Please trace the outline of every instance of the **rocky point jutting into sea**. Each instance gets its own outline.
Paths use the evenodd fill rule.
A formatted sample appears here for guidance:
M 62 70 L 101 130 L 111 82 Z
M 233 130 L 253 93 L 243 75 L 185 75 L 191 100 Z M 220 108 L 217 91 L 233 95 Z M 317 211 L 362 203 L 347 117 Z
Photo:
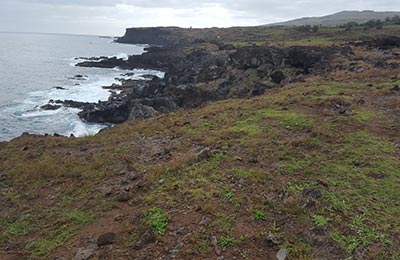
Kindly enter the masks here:
M 191 29 L 168 28 L 134 28 L 127 30 L 126 35 L 116 41 L 122 43 L 141 44 L 146 43 L 151 45 L 143 55 L 132 55 L 126 60 L 115 57 L 93 57 L 75 65 L 83 67 L 118 68 L 126 70 L 139 69 L 146 69 L 157 70 L 165 72 L 165 77 L 149 76 L 145 79 L 139 80 L 122 80 L 120 84 L 104 87 L 120 91 L 112 94 L 108 100 L 95 103 L 87 103 L 57 100 L 42 108 L 51 108 L 52 104 L 68 106 L 83 109 L 78 115 L 86 121 L 100 123 L 121 123 L 127 120 L 133 120 L 151 117 L 160 113 L 171 112 L 181 108 L 194 108 L 211 101 L 233 98 L 246 98 L 263 94 L 272 89 L 277 88 L 285 84 L 303 80 L 304 76 L 317 75 L 344 68 L 337 60 L 358 60 L 349 44 L 343 45 L 323 47 L 319 46 L 301 46 L 283 47 L 269 46 L 268 44 L 238 47 L 218 41 L 218 37 L 210 40 L 205 37 L 203 31 L 193 33 Z M 378 48 L 383 48 L 400 45 L 400 37 L 385 37 L 387 38 L 369 39 L 356 43 Z M 360 69 L 355 65 L 346 65 L 350 71 Z M 382 62 L 376 66 L 387 67 L 391 65 Z M 197 37 L 189 37 L 190 33 Z
M 142 80 L 122 80 L 120 84 L 115 84 L 106 88 L 121 90 L 121 92 L 113 93 L 108 100 L 95 103 L 87 103 L 57 100 L 50 103 L 83 109 L 78 115 L 88 122 L 105 123 L 121 123 L 125 121 L 150 117 L 160 113 L 171 112 L 181 108 L 194 108 L 208 102 L 230 98 L 243 98 L 261 95 L 270 90 L 295 81 L 301 81 L 305 75 L 318 75 L 340 68 L 341 64 L 331 62 L 336 59 L 352 60 L 357 58 L 349 46 L 318 47 L 310 46 L 278 47 L 265 45 L 257 46 L 236 47 L 216 41 L 207 42 L 200 38 L 189 38 L 183 35 L 189 29 L 167 28 L 150 28 L 148 29 L 128 29 L 126 35 L 116 41 L 123 43 L 139 44 L 148 43 L 153 46 L 147 48 L 144 54 L 131 56 L 126 60 L 115 57 L 93 57 L 75 65 L 84 67 L 117 68 L 128 70 L 137 69 L 145 69 L 158 70 L 165 72 L 164 78 L 150 76 Z M 388 46 L 399 46 L 400 41 L 399 37 L 389 37 L 384 39 L 368 40 L 357 43 L 379 48 L 384 48 Z M 348 69 L 358 69 L 351 65 Z M 52 108 L 50 104 L 42 108 Z M 387 64 L 377 64 L 381 66 L 390 66 Z

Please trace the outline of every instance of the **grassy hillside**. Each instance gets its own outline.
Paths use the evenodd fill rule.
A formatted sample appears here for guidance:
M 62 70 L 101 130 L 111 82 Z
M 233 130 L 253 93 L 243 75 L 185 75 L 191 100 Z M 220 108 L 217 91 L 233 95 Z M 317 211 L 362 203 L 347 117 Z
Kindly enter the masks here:
M 400 71 L 399 48 L 384 50 L 362 46 L 353 46 L 352 57 L 345 61 L 342 56 L 332 61 L 331 68 L 320 75 L 310 74 L 280 87 L 270 89 L 262 96 L 245 99 L 232 99 L 211 103 L 194 110 L 182 110 L 148 119 L 123 124 L 103 131 L 96 136 L 77 138 L 25 135 L 9 142 L 0 142 L 0 260 L 39 259 L 276 259 L 277 252 L 288 253 L 288 259 L 387 259 L 400 260 L 400 124 Z M 230 28 L 237 34 L 229 33 L 228 29 L 214 30 L 223 40 L 236 46 L 264 44 L 268 39 L 274 39 L 274 45 L 340 45 L 357 37 L 383 35 L 398 35 L 399 25 L 382 30 L 343 32 L 325 29 L 314 35 L 290 34 L 291 29 Z M 262 81 L 255 69 L 248 69 L 248 78 Z
M 195 111 L 183 111 L 133 123 L 124 124 L 105 131 L 96 136 L 79 139 L 31 136 L 24 136 L 0 146 L 1 200 L 0 259 L 53 259 L 57 256 L 72 258 L 78 249 L 96 240 L 102 234 L 113 232 L 116 236 L 113 246 L 101 248 L 95 259 L 157 259 L 163 256 L 174 255 L 179 259 L 210 259 L 222 255 L 229 259 L 268 259 L 276 254 L 279 248 L 287 248 L 291 259 L 316 259 L 327 255 L 335 259 L 399 259 L 399 193 L 400 175 L 398 114 L 400 110 L 400 92 L 392 88 L 400 83 L 397 77 L 399 71 L 370 70 L 364 73 L 334 73 L 325 78 L 312 78 L 303 83 L 291 84 L 261 97 L 245 100 L 230 100 L 214 103 Z M 146 240 L 142 234 L 154 233 L 154 239 Z
M 384 21 L 388 17 L 399 16 L 400 12 L 385 12 L 363 11 L 344 11 L 337 13 L 320 17 L 307 17 L 293 20 L 279 23 L 271 24 L 277 26 L 294 26 L 311 25 L 334 26 L 349 23 L 349 22 L 364 23 L 370 20 L 380 20 Z

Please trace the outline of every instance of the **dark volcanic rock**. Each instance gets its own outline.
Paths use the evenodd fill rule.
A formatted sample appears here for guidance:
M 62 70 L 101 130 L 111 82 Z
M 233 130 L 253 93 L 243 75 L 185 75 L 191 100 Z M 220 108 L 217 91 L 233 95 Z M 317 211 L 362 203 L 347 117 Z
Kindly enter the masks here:
M 76 64 L 76 66 L 83 67 L 89 67 L 108 68 L 114 68 L 118 67 L 123 68 L 127 68 L 128 66 L 126 63 L 126 61 L 122 59 L 118 59 L 117 57 L 110 57 L 112 58 L 105 57 L 105 58 L 98 61 L 94 61 L 90 60 L 91 61 L 86 61 Z
M 79 116 L 87 121 L 91 122 L 102 123 L 121 123 L 127 120 L 129 116 L 129 111 L 130 105 L 129 107 L 130 100 L 126 97 L 122 97 L 118 99 L 112 99 L 112 101 L 98 102 L 93 108 L 85 109 L 78 114 Z
M 193 40 L 183 36 L 181 33 L 184 29 L 178 28 L 168 28 L 158 27 L 156 28 L 131 28 L 127 29 L 125 35 L 122 37 L 117 39 L 117 42 L 122 43 L 140 44 L 163 45 L 179 45 L 188 43 L 193 42 Z
M 230 55 L 231 63 L 236 67 L 240 69 L 258 68 L 262 65 L 268 65 L 268 67 L 277 67 L 281 66 L 285 57 L 285 54 L 283 50 L 275 47 L 260 46 L 258 47 L 245 47 L 239 48 L 234 54 Z
M 282 71 L 287 68 L 295 69 L 301 74 L 315 73 L 329 68 L 329 61 L 336 55 L 346 55 L 350 49 L 335 47 L 291 47 L 287 48 L 264 46 L 240 47 L 236 51 L 231 48 L 222 50 L 217 43 L 211 48 L 200 47 L 194 44 L 184 47 L 176 45 L 163 47 L 157 46 L 146 48 L 147 52 L 141 55 L 131 56 L 127 60 L 105 57 L 101 59 L 88 60 L 76 66 L 132 69 L 136 68 L 160 70 L 165 72 L 164 78 L 153 77 L 149 80 L 123 80 L 118 84 L 106 88 L 122 90 L 120 94 L 113 93 L 109 99 L 95 104 L 82 104 L 63 101 L 61 105 L 79 108 L 83 110 L 78 115 L 87 121 L 101 123 L 120 123 L 125 121 L 146 118 L 162 113 L 174 111 L 180 108 L 195 108 L 207 102 L 229 98 L 239 98 L 255 96 L 264 94 L 267 89 L 278 86 L 288 78 L 288 81 L 293 80 L 292 75 L 285 75 Z M 170 35 L 171 29 L 165 31 L 159 28 L 148 29 L 130 29 L 128 34 L 118 41 L 122 42 L 139 43 L 143 40 L 147 43 L 171 45 L 177 38 L 177 34 Z M 273 83 L 264 84 L 266 77 L 270 77 Z M 140 32 L 133 36 L 132 32 Z
M 152 117 L 160 113 L 152 107 L 150 106 L 144 105 L 139 102 L 136 102 L 133 106 L 130 112 L 128 119 L 130 120 L 134 120 L 147 118 Z
M 114 243 L 116 239 L 116 234 L 111 232 L 110 233 L 106 233 L 99 236 L 96 243 L 97 243 L 98 246 L 101 246 Z
M 40 108 L 44 110 L 56 110 L 62 107 L 60 106 L 62 105 L 47 104 L 40 107 Z
M 279 70 L 275 70 L 277 71 L 272 72 L 270 76 L 273 82 L 277 83 L 281 83 L 285 78 L 285 76 L 283 72 Z
M 395 47 L 400 47 L 400 37 L 398 36 L 382 36 L 382 37 L 366 39 L 364 40 L 360 43 L 357 44 L 359 45 L 366 46 L 383 49 L 389 49 Z

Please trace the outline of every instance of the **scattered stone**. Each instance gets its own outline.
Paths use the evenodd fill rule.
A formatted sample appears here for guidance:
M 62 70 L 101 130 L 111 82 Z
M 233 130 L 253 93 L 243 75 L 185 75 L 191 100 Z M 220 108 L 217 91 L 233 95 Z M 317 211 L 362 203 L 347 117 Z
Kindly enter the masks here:
M 312 245 L 320 247 L 321 246 L 325 245 L 329 238 L 329 233 L 325 227 L 312 227 L 309 232 L 306 233 L 306 240 Z
M 118 222 L 122 222 L 124 220 L 124 216 L 121 214 L 117 215 L 114 219 L 114 221 Z
M 58 86 L 56 86 L 52 88 L 55 88 L 53 89 L 62 90 L 66 90 L 66 88 Z
M 175 246 L 174 248 L 169 251 L 170 253 L 175 254 L 182 250 L 182 249 L 184 245 L 182 241 L 180 239 Z
M 128 179 L 132 181 L 138 180 L 137 179 L 141 176 L 137 173 L 131 173 L 128 175 Z
M 322 197 L 322 192 L 314 188 L 304 188 L 301 194 L 301 199 L 302 207 L 303 207 L 307 209 L 315 208 L 317 205 L 318 200 Z
M 399 92 L 400 90 L 400 86 L 398 85 L 396 85 L 392 88 L 392 92 L 393 91 Z
M 99 236 L 97 240 L 97 244 L 98 246 L 102 246 L 114 243 L 116 238 L 116 234 L 112 232 L 108 232 L 110 233 L 106 233 Z
M 200 222 L 199 221 L 199 225 L 206 226 L 211 222 L 211 219 L 208 217 L 204 216 Z
M 277 71 L 272 72 L 270 76 L 271 78 L 274 83 L 278 83 L 278 84 L 282 82 L 285 78 L 285 76 L 283 72 L 279 70 L 275 70 Z
M 135 250 L 139 250 L 143 248 L 145 245 L 156 242 L 156 238 L 153 232 L 149 230 L 142 235 L 140 239 L 136 244 L 134 247 Z
M 129 200 L 129 194 L 126 192 L 122 192 L 118 194 L 117 199 L 118 202 L 128 202 Z
M 219 256 L 222 254 L 222 250 L 221 249 L 218 245 L 218 241 L 216 236 L 212 236 L 211 240 L 211 244 L 214 246 L 216 254 Z
M 86 260 L 88 259 L 94 254 L 98 247 L 97 244 L 89 244 L 88 246 L 79 248 L 76 254 L 73 259 L 74 260 Z
M 267 240 L 268 245 L 272 246 L 276 246 L 281 244 L 282 242 L 281 243 L 280 239 L 275 236 L 271 234 L 266 237 L 266 242 Z
M 203 160 L 209 157 L 211 150 L 208 146 L 207 148 L 202 149 L 196 156 L 197 160 Z
M 277 259 L 278 260 L 284 260 L 286 259 L 288 254 L 288 250 L 283 248 L 284 249 L 280 249 L 276 255 Z
M 26 151 L 30 149 L 29 148 L 28 146 L 24 146 L 22 149 L 22 151 Z

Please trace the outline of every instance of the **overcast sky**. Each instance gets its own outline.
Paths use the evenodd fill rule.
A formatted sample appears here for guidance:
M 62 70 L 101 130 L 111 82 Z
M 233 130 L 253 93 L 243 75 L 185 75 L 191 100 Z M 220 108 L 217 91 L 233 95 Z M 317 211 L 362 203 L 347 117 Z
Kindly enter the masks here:
M 43 32 L 109 35 L 117 36 L 122 35 L 127 27 L 154 26 L 211 27 L 215 26 L 222 27 L 267 24 L 307 16 L 321 16 L 344 10 L 400 11 L 400 0 L 336 0 L 332 1 L 320 0 L 209 0 L 160 0 L 156 1 L 146 0 L 0 0 L 0 31 L 27 32 Z

